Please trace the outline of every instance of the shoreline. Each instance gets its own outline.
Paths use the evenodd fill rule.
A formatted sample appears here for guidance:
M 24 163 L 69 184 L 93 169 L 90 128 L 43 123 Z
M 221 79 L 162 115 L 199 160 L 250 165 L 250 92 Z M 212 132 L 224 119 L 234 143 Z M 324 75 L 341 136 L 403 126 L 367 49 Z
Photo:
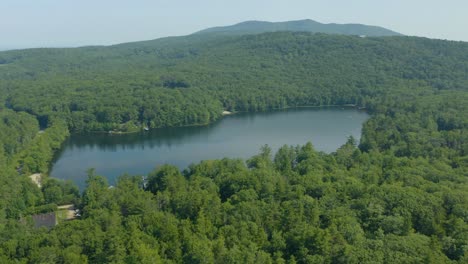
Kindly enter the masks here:
M 133 131 L 102 131 L 70 132 L 72 134 L 81 134 L 85 133 L 94 134 L 123 135 L 149 132 L 152 130 L 164 128 L 174 128 L 191 127 L 206 126 L 218 121 L 227 116 L 235 115 L 241 113 L 258 113 L 270 111 L 274 111 L 291 109 L 308 108 L 318 108 L 335 107 L 350 108 L 354 108 L 358 110 L 365 110 L 365 107 L 361 107 L 355 104 L 345 104 L 343 105 L 321 105 L 317 106 L 313 105 L 304 105 L 292 106 L 277 108 L 271 108 L 259 111 L 232 111 L 224 110 L 218 118 L 210 122 L 204 123 L 194 124 L 175 126 L 163 126 L 159 127 L 151 128 L 147 130 L 143 128 L 143 127 L 137 130 Z
M 260 111 L 239 111 L 231 112 L 232 114 L 243 113 L 258 113 L 270 111 L 283 110 L 301 108 L 318 108 L 335 107 L 350 108 L 354 108 L 358 110 L 366 110 L 366 107 L 361 107 L 355 104 L 346 104 L 342 105 L 321 105 L 317 106 L 313 105 L 304 105 L 292 106 L 277 108 L 272 108 Z

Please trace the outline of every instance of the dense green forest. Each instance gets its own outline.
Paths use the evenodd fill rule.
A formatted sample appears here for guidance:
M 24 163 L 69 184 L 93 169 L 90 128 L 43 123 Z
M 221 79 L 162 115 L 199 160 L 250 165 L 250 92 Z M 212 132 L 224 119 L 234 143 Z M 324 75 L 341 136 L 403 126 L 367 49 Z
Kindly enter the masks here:
M 351 36 L 281 32 L 244 36 L 196 35 L 103 47 L 89 47 L 74 49 L 37 49 L 0 52 L 0 255 L 0 263 L 337 263 L 467 263 L 468 254 L 468 43 L 409 37 L 362 38 Z M 114 188 L 109 188 L 105 178 L 90 170 L 86 188 L 82 194 L 70 183 L 46 177 L 40 189 L 26 176 L 38 172 L 47 173 L 52 156 L 70 132 L 119 130 L 132 131 L 147 127 L 195 125 L 205 124 L 220 118 L 222 110 L 256 111 L 305 105 L 338 105 L 353 104 L 366 109 L 372 116 L 364 125 L 360 142 L 352 138 L 332 154 L 314 151 L 313 142 L 302 146 L 285 146 L 273 154 L 267 145 L 247 161 L 228 159 L 212 160 L 194 164 L 182 171 L 170 165 L 161 166 L 144 177 L 123 174 Z M 65 203 L 74 203 L 81 211 L 81 218 L 59 224 L 51 229 L 33 227 L 31 215 L 50 210 Z
M 0 77 L 2 81 L 0 91 L 7 107 L 17 111 L 25 111 L 38 117 L 41 126 L 46 127 L 50 118 L 58 117 L 65 120 L 72 131 L 106 131 L 114 129 L 126 131 L 145 126 L 154 127 L 205 124 L 219 118 L 223 109 L 235 111 L 262 111 L 268 109 L 304 105 L 358 104 L 364 107 L 369 98 L 403 87 L 432 87 L 438 89 L 462 89 L 467 86 L 468 46 L 464 43 L 406 37 L 366 38 L 347 36 L 283 32 L 233 37 L 201 36 L 197 35 L 126 44 L 108 47 L 91 47 L 75 49 L 38 49 L 13 51 L 0 53 Z

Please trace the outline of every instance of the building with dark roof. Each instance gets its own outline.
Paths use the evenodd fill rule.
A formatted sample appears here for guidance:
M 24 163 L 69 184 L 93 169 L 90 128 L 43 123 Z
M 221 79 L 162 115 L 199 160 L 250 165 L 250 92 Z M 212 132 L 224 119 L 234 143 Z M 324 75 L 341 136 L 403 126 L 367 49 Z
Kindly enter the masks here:
M 51 228 L 58 224 L 55 212 L 50 212 L 52 213 L 49 213 L 34 215 L 32 217 L 34 224 L 35 227 L 38 228 L 42 227 Z

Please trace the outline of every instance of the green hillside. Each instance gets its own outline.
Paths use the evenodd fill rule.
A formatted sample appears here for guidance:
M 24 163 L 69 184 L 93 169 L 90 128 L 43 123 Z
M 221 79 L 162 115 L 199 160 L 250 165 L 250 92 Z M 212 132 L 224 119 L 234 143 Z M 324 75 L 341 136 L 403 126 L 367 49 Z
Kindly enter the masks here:
M 437 89 L 465 89 L 467 85 L 467 44 L 407 37 L 373 38 L 283 32 L 231 37 L 207 37 L 194 36 L 164 39 L 105 47 L 89 47 L 73 49 L 37 49 L 6 52 L 0 53 L 0 75 L 3 80 L 0 89 L 7 106 L 17 111 L 25 111 L 39 117 L 42 126 L 46 126 L 48 118 L 56 116 L 67 120 L 70 129 L 76 131 L 89 130 L 93 131 L 145 126 L 154 127 L 205 124 L 219 118 L 223 109 L 234 111 L 256 111 L 300 105 L 357 104 L 365 107 L 367 98 L 380 92 L 384 93 L 408 85 L 427 86 Z
M 275 32 L 253 35 L 198 34 L 104 47 L 88 47 L 69 49 L 35 49 L 0 52 L 0 263 L 467 263 L 468 257 L 468 43 L 399 36 L 387 37 L 365 37 L 289 32 Z M 122 175 L 114 188 L 109 188 L 105 178 L 90 170 L 86 188 L 81 195 L 73 184 L 46 177 L 54 154 L 70 132 L 118 130 L 124 132 L 135 132 L 145 126 L 156 127 L 206 124 L 220 118 L 222 110 L 241 111 L 264 111 L 275 108 L 352 104 L 365 109 L 372 116 L 363 126 L 360 144 L 353 138 L 333 153 L 317 152 L 311 143 L 301 146 L 285 146 L 273 154 L 267 145 L 248 161 L 227 159 L 203 161 L 181 171 L 170 165 L 163 166 L 146 175 L 146 181 L 140 176 Z M 62 223 L 50 229 L 33 227 L 32 215 L 52 211 L 58 205 L 72 203 L 80 210 L 80 218 Z M 46 175 L 39 189 L 28 177 L 32 172 Z

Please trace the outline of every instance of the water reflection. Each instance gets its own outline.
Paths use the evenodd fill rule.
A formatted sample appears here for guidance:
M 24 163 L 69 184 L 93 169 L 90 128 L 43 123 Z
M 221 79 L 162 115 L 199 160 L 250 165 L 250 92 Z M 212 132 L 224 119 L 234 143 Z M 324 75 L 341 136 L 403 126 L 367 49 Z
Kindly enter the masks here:
M 120 135 L 110 134 L 86 134 L 72 135 L 64 144 L 62 149 L 57 154 L 51 170 L 51 175 L 58 178 L 74 180 L 82 189 L 86 178 L 86 169 L 93 167 L 97 173 L 108 177 L 110 184 L 114 183 L 117 176 L 126 172 L 132 174 L 146 174 L 156 166 L 166 163 L 174 164 L 182 169 L 201 160 L 221 158 L 225 157 L 246 159 L 258 153 L 259 148 L 264 144 L 268 144 L 275 150 L 284 144 L 291 145 L 301 145 L 311 140 L 317 150 L 329 152 L 333 151 L 345 142 L 348 136 L 360 137 L 362 123 L 367 119 L 367 114 L 354 109 L 328 108 L 303 108 L 261 113 L 245 113 L 228 116 L 219 121 L 207 126 L 156 129 L 146 132 Z

